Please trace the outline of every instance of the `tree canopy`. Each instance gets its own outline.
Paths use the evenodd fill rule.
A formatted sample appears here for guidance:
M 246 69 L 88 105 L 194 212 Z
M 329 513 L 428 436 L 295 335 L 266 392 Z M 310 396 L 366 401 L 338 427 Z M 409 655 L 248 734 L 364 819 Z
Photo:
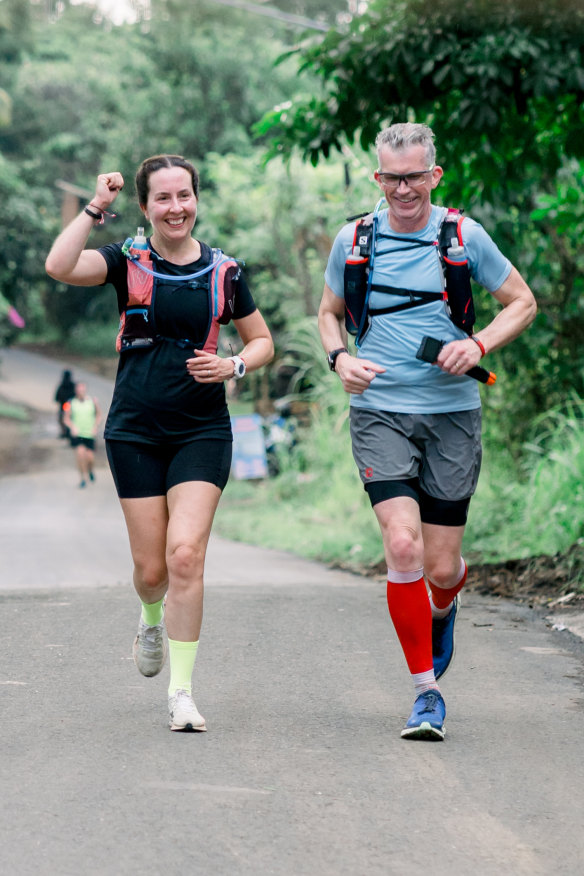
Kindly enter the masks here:
M 86 324 L 115 319 L 110 289 L 96 289 L 87 294 L 50 280 L 44 272 L 44 257 L 61 226 L 61 181 L 91 193 L 97 173 L 114 168 L 121 170 L 128 184 L 116 204 L 117 220 L 95 230 L 90 245 L 98 246 L 131 233 L 141 218 L 131 185 L 137 165 L 148 155 L 177 151 L 195 162 L 201 174 L 202 191 L 198 232 L 203 238 L 219 229 L 222 236 L 211 241 L 247 260 L 261 293 L 264 279 L 274 323 L 282 327 L 286 321 L 279 303 L 297 301 L 302 311 L 314 312 L 320 277 L 312 253 L 302 252 L 287 265 L 286 297 L 274 275 L 276 234 L 253 233 L 250 216 L 240 209 L 234 222 L 225 221 L 233 212 L 233 199 L 251 203 L 254 224 L 263 221 L 260 198 L 249 199 L 250 179 L 261 189 L 266 204 L 272 196 L 288 210 L 286 169 L 271 173 L 273 190 L 268 189 L 262 168 L 260 147 L 254 143 L 251 130 L 258 118 L 300 82 L 292 59 L 275 67 L 276 58 L 297 39 L 299 31 L 283 23 L 202 0 L 158 0 L 136 3 L 139 22 L 116 27 L 96 13 L 95 4 L 67 4 L 49 7 L 26 0 L 0 0 L 0 44 L 8 48 L 0 58 L 4 96 L 0 91 L 0 187 L 5 217 L 4 246 L 0 256 L 0 334 L 8 325 L 2 315 L 10 304 L 25 315 L 29 331 L 70 338 Z M 297 215 L 297 223 L 278 222 L 285 239 L 293 239 L 313 214 Z M 298 201 L 309 188 L 308 175 L 300 171 L 293 187 Z M 299 14 L 319 15 L 319 3 L 294 5 Z M 267 240 L 260 261 L 249 260 L 249 252 L 257 252 L 257 239 Z M 332 21 L 332 2 L 321 6 Z M 301 284 L 295 284 L 295 270 L 303 270 Z M 218 224 L 204 225 L 213 215 Z M 212 207 L 215 193 L 222 199 Z M 305 255 L 311 265 L 300 264 Z
M 430 123 L 436 133 L 439 159 L 445 170 L 437 201 L 464 208 L 484 225 L 534 288 L 541 309 L 535 328 L 496 356 L 492 367 L 507 374 L 485 401 L 506 410 L 504 390 L 513 396 L 513 428 L 521 433 L 532 414 L 564 400 L 574 388 L 584 396 L 584 255 L 581 244 L 584 216 L 582 8 L 579 0 L 447 3 L 443 0 L 372 0 L 361 15 L 349 15 L 364 4 L 321 0 L 276 1 L 275 8 L 329 22 L 329 32 L 302 32 L 284 22 L 206 0 L 134 0 L 140 21 L 114 28 L 89 5 L 41 4 L 27 0 L 0 0 L 0 193 L 3 205 L 5 245 L 0 253 L 0 311 L 12 305 L 26 318 L 29 331 L 69 339 L 91 324 L 91 342 L 98 343 L 97 325 L 115 321 L 109 288 L 80 292 L 46 278 L 43 259 L 61 224 L 61 180 L 89 192 L 99 171 L 119 168 L 129 183 L 116 203 L 118 219 L 94 231 L 92 246 L 130 234 L 141 217 L 130 185 L 137 164 L 150 153 L 177 151 L 197 162 L 203 183 L 197 233 L 245 260 L 253 288 L 280 342 L 299 314 L 314 314 L 322 289 L 322 273 L 332 238 L 346 216 L 369 208 L 378 194 L 370 175 L 376 159 L 370 146 L 379 128 L 393 120 L 411 119 Z M 489 295 L 476 296 L 482 324 L 493 312 Z M 289 159 L 295 149 L 318 166 Z M 279 159 L 265 165 L 265 148 Z
M 322 80 L 321 94 L 302 95 L 266 115 L 256 130 L 272 137 L 272 152 L 287 153 L 295 147 L 314 163 L 347 140 L 358 139 L 364 148 L 370 146 L 381 126 L 412 117 L 432 122 L 444 160 L 469 161 L 486 199 L 502 186 L 523 188 L 526 167 L 536 163 L 540 174 L 554 175 L 565 155 L 584 156 L 584 8 L 579 0 L 470 0 L 462 5 L 445 0 L 372 0 L 366 12 L 343 29 L 331 29 L 323 39 L 312 38 L 297 50 L 300 70 L 309 70 Z
M 311 72 L 320 82 L 319 91 L 301 93 L 267 113 L 255 129 L 269 144 L 269 157 L 290 155 L 295 149 L 314 164 L 354 143 L 368 150 L 380 129 L 396 121 L 428 122 L 436 134 L 438 161 L 446 171 L 436 196 L 439 202 L 460 206 L 484 223 L 501 248 L 522 271 L 536 294 L 540 311 L 535 328 L 497 356 L 517 382 L 515 409 L 522 423 L 554 401 L 561 404 L 574 390 L 584 395 L 584 355 L 581 341 L 584 336 L 584 261 L 581 244 L 584 195 L 584 8 L 579 0 L 474 0 L 459 4 L 444 0 L 372 0 L 366 12 L 344 28 L 331 29 L 324 37 L 312 36 L 294 51 L 300 71 Z M 493 315 L 492 305 L 481 297 L 479 307 L 483 321 Z

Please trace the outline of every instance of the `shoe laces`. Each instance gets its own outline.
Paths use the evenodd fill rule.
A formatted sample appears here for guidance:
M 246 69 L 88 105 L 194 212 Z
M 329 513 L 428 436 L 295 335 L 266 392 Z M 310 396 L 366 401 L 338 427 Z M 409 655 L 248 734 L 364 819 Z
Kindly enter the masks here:
M 424 707 L 420 709 L 420 713 L 428 712 L 432 712 L 434 711 L 439 700 L 439 695 L 435 690 L 430 690 L 421 695 L 424 701 Z
M 145 650 L 153 650 L 158 648 L 159 646 L 162 634 L 162 625 L 158 625 L 151 627 L 145 625 L 141 625 L 138 635 Z
M 180 688 L 170 697 L 171 708 L 174 713 L 180 708 L 195 715 L 198 713 L 191 694 L 187 690 Z

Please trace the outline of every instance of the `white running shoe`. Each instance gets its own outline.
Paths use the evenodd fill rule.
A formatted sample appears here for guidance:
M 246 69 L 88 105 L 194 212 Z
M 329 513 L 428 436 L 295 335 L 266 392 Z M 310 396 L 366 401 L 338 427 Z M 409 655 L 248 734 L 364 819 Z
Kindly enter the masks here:
M 164 623 L 149 627 L 140 617 L 138 632 L 133 644 L 133 658 L 136 665 L 142 675 L 149 677 L 157 675 L 162 669 L 166 660 L 167 648 L 164 636 Z
M 178 689 L 173 695 L 169 696 L 169 726 L 171 730 L 180 731 L 206 731 L 205 720 L 199 713 L 190 694 L 186 690 Z

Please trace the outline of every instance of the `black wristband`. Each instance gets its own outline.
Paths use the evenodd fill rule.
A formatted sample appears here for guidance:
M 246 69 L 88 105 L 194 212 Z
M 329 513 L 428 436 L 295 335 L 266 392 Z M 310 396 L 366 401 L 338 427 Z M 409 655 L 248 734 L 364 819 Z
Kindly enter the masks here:
M 101 221 L 103 217 L 103 213 L 95 213 L 91 211 L 87 205 L 84 209 L 84 212 L 91 217 L 96 221 Z
M 343 347 L 331 351 L 327 355 L 327 360 L 331 371 L 336 371 L 336 360 L 338 356 L 342 353 L 348 353 L 347 348 Z

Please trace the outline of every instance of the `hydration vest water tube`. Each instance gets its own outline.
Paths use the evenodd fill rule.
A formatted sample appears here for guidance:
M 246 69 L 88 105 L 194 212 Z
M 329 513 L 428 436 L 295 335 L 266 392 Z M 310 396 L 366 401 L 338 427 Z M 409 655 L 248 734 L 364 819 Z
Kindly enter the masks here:
M 128 238 L 121 249 L 128 260 L 127 271 L 128 299 L 120 315 L 119 329 L 116 341 L 116 350 L 121 353 L 153 346 L 162 340 L 156 329 L 153 313 L 153 306 L 157 289 L 161 282 L 170 280 L 174 283 L 192 283 L 196 280 L 200 280 L 201 287 L 208 290 L 209 319 L 203 343 L 198 345 L 189 339 L 171 339 L 183 347 L 197 347 L 208 352 L 216 353 L 220 325 L 228 323 L 234 314 L 235 284 L 240 275 L 241 269 L 237 261 L 227 256 L 220 249 L 213 249 L 211 264 L 197 272 L 181 276 L 160 273 L 152 268 L 155 255 L 150 248 L 135 247 L 132 239 Z

